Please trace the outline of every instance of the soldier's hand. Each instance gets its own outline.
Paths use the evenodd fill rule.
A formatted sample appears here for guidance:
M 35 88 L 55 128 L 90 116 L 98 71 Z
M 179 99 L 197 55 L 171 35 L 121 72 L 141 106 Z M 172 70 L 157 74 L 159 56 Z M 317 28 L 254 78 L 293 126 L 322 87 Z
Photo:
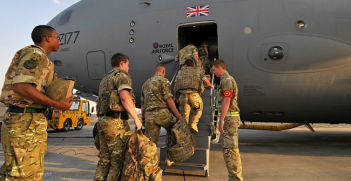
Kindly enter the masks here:
M 225 123 L 219 123 L 218 128 L 220 132 L 220 133 L 224 134 L 225 132 L 223 128 L 224 124 Z
M 57 108 L 64 111 L 68 110 L 71 106 L 72 105 L 72 101 L 71 100 L 75 97 L 73 96 L 70 97 L 65 99 L 63 99 L 59 101 L 58 100 L 58 105 L 55 107 Z
M 180 114 L 176 116 L 177 121 L 181 119 L 181 115 Z
M 137 130 L 140 130 L 142 126 L 142 124 L 140 120 L 138 119 L 136 120 L 134 120 L 135 125 Z
M 213 90 L 214 89 L 214 85 L 211 84 L 210 86 Z

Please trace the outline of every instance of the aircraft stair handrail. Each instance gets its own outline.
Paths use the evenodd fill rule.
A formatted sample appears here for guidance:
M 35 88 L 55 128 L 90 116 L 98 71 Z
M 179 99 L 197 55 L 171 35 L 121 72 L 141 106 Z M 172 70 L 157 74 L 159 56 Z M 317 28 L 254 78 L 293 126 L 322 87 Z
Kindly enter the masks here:
M 179 66 L 175 73 L 173 77 L 172 76 L 171 85 L 172 85 L 175 80 L 176 77 L 180 69 L 180 66 Z
M 218 115 L 219 110 L 218 105 L 218 100 L 217 98 L 218 96 L 216 92 L 218 91 L 216 90 L 211 88 L 210 99 L 211 97 L 211 105 L 212 115 L 211 130 L 212 134 L 211 143 L 217 143 L 219 140 L 220 133 L 218 127 L 218 123 L 220 118 L 219 117 L 219 113 Z M 215 76 L 213 73 L 212 78 L 211 82 L 213 86 L 214 84 L 214 80 Z M 216 88 L 218 88 L 217 85 Z

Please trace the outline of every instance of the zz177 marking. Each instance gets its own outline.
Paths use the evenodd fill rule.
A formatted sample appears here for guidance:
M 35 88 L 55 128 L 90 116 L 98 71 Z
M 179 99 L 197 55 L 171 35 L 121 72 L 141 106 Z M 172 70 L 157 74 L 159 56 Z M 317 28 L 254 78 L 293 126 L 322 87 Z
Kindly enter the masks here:
M 76 43 L 77 38 L 79 35 L 80 31 L 76 31 L 72 32 L 64 33 L 59 34 L 59 38 L 61 43 L 61 45 L 66 45 L 70 43 L 71 41 L 72 43 L 71 39 L 72 39 L 72 41 L 74 36 L 74 39 L 73 43 Z M 72 34 L 73 36 L 72 38 Z

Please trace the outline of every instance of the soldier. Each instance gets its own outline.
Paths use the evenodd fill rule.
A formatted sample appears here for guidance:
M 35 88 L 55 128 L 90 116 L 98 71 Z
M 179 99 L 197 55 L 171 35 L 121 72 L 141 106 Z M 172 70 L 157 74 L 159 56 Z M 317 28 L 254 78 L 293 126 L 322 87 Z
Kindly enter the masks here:
M 194 111 L 190 121 L 190 129 L 193 131 L 198 132 L 197 124 L 202 114 L 203 106 L 203 102 L 200 95 L 203 91 L 204 87 L 203 88 L 203 83 L 204 83 L 214 89 L 214 87 L 207 79 L 202 72 L 201 68 L 195 67 L 192 60 L 189 59 L 185 61 L 184 69 L 183 67 L 182 71 L 177 75 L 176 82 L 174 88 L 175 94 L 180 93 L 179 100 L 181 116 L 185 118 L 187 123 L 189 123 L 190 108 L 192 108 Z
M 222 142 L 223 154 L 229 174 L 229 181 L 243 181 L 242 172 L 242 165 L 238 145 L 238 128 L 240 124 L 239 109 L 237 103 L 238 90 L 237 85 L 233 77 L 226 71 L 226 67 L 225 62 L 221 59 L 217 59 L 213 64 L 212 69 L 214 74 L 218 77 L 220 77 L 219 94 L 219 102 L 221 113 L 220 115 L 219 130 L 222 134 Z
M 1 95 L 1 101 L 9 108 L 3 117 L 3 121 L 1 133 L 1 140 L 4 153 L 5 161 L 0 170 L 0 180 L 42 180 L 44 168 L 44 157 L 47 146 L 47 120 L 44 114 L 49 105 L 62 110 L 66 110 L 70 109 L 72 97 L 57 101 L 51 99 L 45 95 L 45 86 L 52 82 L 57 76 L 54 72 L 54 65 L 47 57 L 48 54 L 59 49 L 60 42 L 57 33 L 54 28 L 44 25 L 39 25 L 33 29 L 31 36 L 34 44 L 26 47 L 18 51 L 15 55 L 11 63 L 5 76 L 5 80 Z
M 134 96 L 132 86 L 132 81 L 130 75 L 128 74 L 129 68 L 129 58 L 126 54 L 118 53 L 111 57 L 111 65 L 114 69 L 105 75 L 100 84 L 99 88 L 98 109 L 99 119 L 97 125 L 99 137 L 100 150 L 99 157 L 100 158 L 98 162 L 94 180 L 99 181 L 106 180 L 111 181 L 115 181 L 120 178 L 124 159 L 125 146 L 131 134 L 131 130 L 128 121 L 128 113 L 133 117 L 136 129 L 140 129 L 142 125 L 135 110 L 135 106 L 133 100 Z
M 166 70 L 163 64 L 158 64 L 156 67 L 154 76 L 147 80 L 142 86 L 141 99 L 142 119 L 145 120 L 145 135 L 152 141 L 157 144 L 161 126 L 167 130 L 167 137 L 169 140 L 172 127 L 176 122 L 174 116 L 170 113 L 169 108 L 175 115 L 177 120 L 179 120 L 181 116 L 177 109 L 173 100 L 173 96 L 170 89 L 170 82 L 164 77 L 166 73 Z
M 187 59 L 191 59 L 195 61 L 197 67 L 202 65 L 198 65 L 200 61 L 199 60 L 198 51 L 196 47 L 193 43 L 189 43 L 189 44 L 178 52 L 175 58 L 175 62 L 179 62 L 179 65 L 181 69 Z
M 205 41 L 198 47 L 199 55 L 201 61 L 205 70 L 205 74 L 210 74 L 211 65 L 209 57 L 208 47 L 209 45 L 207 40 Z

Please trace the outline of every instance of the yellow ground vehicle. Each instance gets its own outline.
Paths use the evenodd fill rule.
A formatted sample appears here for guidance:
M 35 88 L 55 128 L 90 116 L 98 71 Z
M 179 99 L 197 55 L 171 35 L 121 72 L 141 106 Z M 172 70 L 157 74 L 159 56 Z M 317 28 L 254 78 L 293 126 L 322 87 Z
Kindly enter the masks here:
M 61 130 L 65 132 L 69 130 L 71 126 L 76 130 L 81 130 L 85 124 L 86 125 L 89 126 L 90 121 L 90 117 L 91 115 L 89 111 L 90 109 L 89 101 L 85 100 L 78 99 L 74 99 L 73 101 L 72 99 L 72 105 L 69 110 L 65 111 L 54 109 L 52 112 L 51 120 L 49 120 L 48 128 L 52 128 L 56 130 Z

